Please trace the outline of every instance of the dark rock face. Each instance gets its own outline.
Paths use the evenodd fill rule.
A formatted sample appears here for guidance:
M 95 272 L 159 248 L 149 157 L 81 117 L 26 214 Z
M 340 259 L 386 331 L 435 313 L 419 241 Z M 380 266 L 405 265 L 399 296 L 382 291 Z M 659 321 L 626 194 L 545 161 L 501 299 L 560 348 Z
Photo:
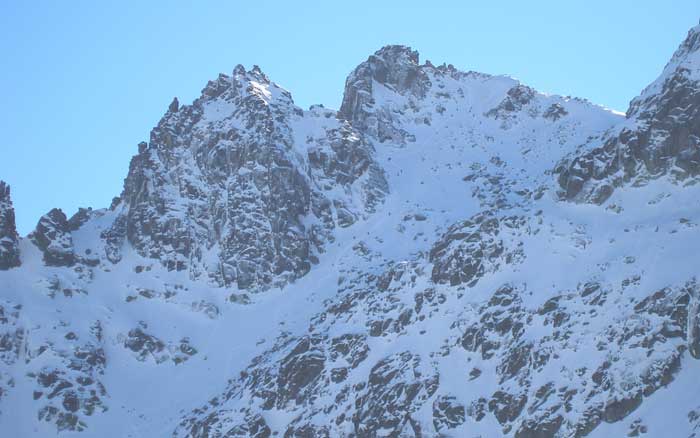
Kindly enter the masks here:
M 50 212 L 40 218 L 35 230 L 28 236 L 31 240 L 43 253 L 44 262 L 50 266 L 70 266 L 74 264 L 76 260 L 73 247 L 73 243 L 69 224 L 65 214 L 59 209 L 52 209 Z
M 339 116 L 349 121 L 361 131 L 377 138 L 381 142 L 388 140 L 403 142 L 410 138 L 410 134 L 394 127 L 391 121 L 391 115 L 375 109 L 372 94 L 375 81 L 383 86 L 388 87 L 401 94 L 409 94 L 419 97 L 423 96 L 430 84 L 428 77 L 420 63 L 418 53 L 405 46 L 386 46 L 378 51 L 365 62 L 360 65 L 347 77 L 343 99 L 339 112 Z
M 20 358 L 20 352 L 25 342 L 26 336 L 26 331 L 19 322 L 20 314 L 22 306 L 11 302 L 2 300 L 0 303 L 0 402 L 15 385 L 15 380 L 9 372 Z M 0 410 L 0 414 L 5 413 Z
M 509 90 L 505 98 L 497 107 L 490 110 L 486 115 L 493 118 L 506 120 L 510 118 L 512 114 L 520 111 L 532 101 L 535 96 L 535 90 L 529 87 L 522 85 L 518 85 Z
M 688 306 L 687 327 L 686 338 L 688 342 L 688 349 L 691 356 L 696 359 L 700 359 L 700 287 L 694 283 L 692 283 L 687 287 L 688 295 Z
M 687 57 L 696 56 L 700 48 L 700 31 L 693 29 L 672 59 L 661 78 L 645 90 L 641 96 L 632 101 L 627 112 L 628 123 L 622 129 L 608 137 L 601 146 L 563 161 L 557 168 L 562 197 L 566 199 L 600 204 L 606 201 L 616 188 L 624 184 L 643 185 L 650 179 L 667 176 L 676 181 L 697 177 L 700 173 L 700 78 L 697 73 L 689 70 L 683 62 Z
M 476 312 L 480 319 L 462 328 L 461 346 L 468 351 L 479 354 L 483 360 L 495 360 L 500 388 L 482 402 L 504 428 L 504 433 L 514 431 L 516 437 L 554 437 L 562 429 L 576 437 L 585 436 L 602 422 L 617 422 L 627 417 L 641 405 L 644 398 L 673 381 L 688 341 L 683 328 L 687 326 L 688 292 L 690 285 L 653 293 L 639 302 L 623 327 L 611 327 L 597 335 L 596 350 L 604 351 L 607 344 L 615 345 L 615 352 L 595 367 L 581 367 L 571 372 L 572 380 L 566 384 L 551 382 L 541 386 L 531 386 L 535 376 L 544 377 L 549 363 L 557 359 L 557 354 L 548 344 L 551 340 L 562 346 L 569 345 L 582 336 L 575 328 L 581 315 L 591 306 L 598 307 L 598 300 L 592 297 L 601 292 L 591 292 L 591 284 L 581 285 L 581 294 L 568 294 L 548 300 L 535 314 L 524 308 L 521 299 L 525 290 L 507 284 L 496 290 L 487 304 Z M 635 372 L 634 385 L 622 383 L 622 376 L 629 372 L 630 356 L 653 357 Z M 528 334 L 539 319 L 552 332 L 533 343 Z M 589 406 L 585 412 L 572 416 L 572 404 L 577 400 Z M 484 415 L 484 408 L 476 409 L 477 404 L 470 410 L 478 417 Z M 658 348 L 648 350 L 653 344 Z
M 466 418 L 466 412 L 465 407 L 457 402 L 455 396 L 439 396 L 433 404 L 433 422 L 435 430 L 439 432 L 443 430 L 456 428 L 464 423 Z
M 700 434 L 700 407 L 691 411 L 687 415 L 689 423 L 690 423 L 693 431 L 689 438 L 697 438 Z
M 151 359 L 157 363 L 161 363 L 167 360 L 172 360 L 176 365 L 184 362 L 197 353 L 197 350 L 191 345 L 188 338 L 184 338 L 175 343 L 167 343 L 155 336 L 147 332 L 148 327 L 145 323 L 141 322 L 138 327 L 130 330 L 125 337 L 123 343 L 124 347 L 133 352 L 136 359 L 142 362 Z
M 242 424 L 233 427 L 227 432 L 226 436 L 230 438 L 269 438 L 271 435 L 271 431 L 269 427 L 262 416 L 258 414 L 253 415 L 249 414 L 245 416 Z
M 290 94 L 273 83 L 256 67 L 249 72 L 239 65 L 231 77 L 223 75 L 208 84 L 199 98 L 190 107 L 174 103 L 152 133 L 149 144 L 140 146 L 140 152 L 132 160 L 120 203 L 121 214 L 113 230 L 104 234 L 110 241 L 108 259 L 120 260 L 119 249 L 125 238 L 144 256 L 160 259 L 170 270 L 188 270 L 193 278 L 209 278 L 223 286 L 235 284 L 242 289 L 255 289 L 284 284 L 305 274 L 323 251 L 323 243 L 332 239 L 332 229 L 351 225 L 359 218 L 374 211 L 387 189 L 383 174 L 372 158 L 373 150 L 360 134 L 346 123 L 337 121 L 332 112 L 317 108 L 305 113 L 294 105 Z M 361 199 L 352 199 L 352 192 L 360 193 Z
M 555 103 L 548 107 L 543 116 L 545 118 L 550 120 L 555 121 L 569 114 L 560 104 Z
M 126 339 L 125 338 L 124 346 L 138 355 L 139 360 L 145 360 L 150 355 L 156 355 L 164 350 L 165 344 L 157 338 L 144 332 L 139 326 L 137 328 L 130 330 Z
M 303 403 L 303 397 L 302 392 L 308 387 L 316 381 L 324 369 L 325 357 L 323 351 L 313 345 L 312 340 L 308 338 L 303 338 L 295 347 L 282 361 L 279 369 L 277 389 L 278 403 L 279 406 L 284 406 L 290 401 L 294 401 L 298 404 Z
M 0 181 L 0 270 L 4 270 L 19 266 L 20 264 L 19 237 L 16 230 L 15 217 L 14 209 L 10 195 L 10 187 L 4 181 Z
M 478 214 L 467 220 L 451 226 L 438 242 L 432 248 L 430 254 L 430 260 L 433 264 L 432 280 L 437 283 L 448 283 L 454 286 L 464 283 L 470 286 L 474 286 L 485 273 L 497 270 L 501 264 L 516 263 L 522 256 L 522 250 L 517 242 L 509 238 L 513 233 L 504 233 L 510 231 L 516 231 L 525 225 L 526 219 L 519 217 L 500 218 L 490 212 Z
M 36 381 L 36 389 L 32 396 L 40 405 L 37 415 L 39 420 L 54 423 L 58 431 L 82 431 L 87 428 L 86 419 L 96 413 L 101 413 L 107 410 L 105 400 L 109 395 L 100 380 L 107 362 L 105 353 L 102 347 L 101 326 L 99 322 L 95 322 L 93 326 L 95 330 L 89 339 L 82 340 L 68 332 L 65 339 L 69 342 L 64 346 L 42 345 L 36 350 L 31 350 L 27 353 L 30 358 L 41 356 L 55 356 L 63 362 L 45 366 L 37 373 L 29 373 L 28 377 Z
M 79 208 L 79 210 L 68 220 L 67 225 L 67 229 L 72 232 L 72 231 L 76 231 L 91 218 L 92 214 L 92 208 Z
M 404 352 L 385 358 L 374 366 L 371 371 L 366 386 L 366 392 L 356 400 L 356 404 L 359 408 L 353 419 L 355 432 L 358 437 L 375 437 L 379 431 L 392 431 L 390 435 L 397 436 L 408 425 L 414 429 L 411 414 L 433 395 L 439 384 L 439 378 L 437 374 L 423 375 L 419 370 L 420 358 L 408 352 Z

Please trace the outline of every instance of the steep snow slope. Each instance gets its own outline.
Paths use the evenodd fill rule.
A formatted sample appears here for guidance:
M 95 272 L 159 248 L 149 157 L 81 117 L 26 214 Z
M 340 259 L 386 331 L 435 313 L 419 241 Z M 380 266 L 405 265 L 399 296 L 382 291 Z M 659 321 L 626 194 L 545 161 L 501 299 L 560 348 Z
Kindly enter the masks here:
M 674 159 L 693 146 L 676 147 L 678 139 L 693 138 L 697 124 L 693 105 L 699 85 L 691 80 L 698 30 L 693 29 L 661 77 L 684 77 L 680 101 L 672 96 L 674 79 L 660 79 L 633 102 L 626 118 L 579 99 L 544 95 L 511 79 L 419 63 L 417 53 L 403 46 L 387 46 L 350 73 L 339 113 L 316 106 L 305 112 L 259 70 L 238 68 L 210 83 L 192 105 L 173 104 L 132 161 L 123 192 L 110 209 L 82 210 L 69 219 L 58 209 L 47 213 L 30 236 L 17 241 L 8 189 L 0 205 L 0 238 L 14 243 L 22 265 L 0 272 L 0 430 L 12 436 L 60 436 L 396 437 L 691 436 L 700 429 L 697 374 L 700 369 L 700 288 L 695 281 L 700 199 L 693 172 L 678 178 L 647 178 L 640 188 L 616 179 L 615 190 L 600 189 L 598 173 L 580 175 L 583 160 L 597 162 L 599 149 L 611 156 L 622 147 L 606 146 L 635 126 L 664 127 Z M 585 192 L 572 191 L 575 174 Z

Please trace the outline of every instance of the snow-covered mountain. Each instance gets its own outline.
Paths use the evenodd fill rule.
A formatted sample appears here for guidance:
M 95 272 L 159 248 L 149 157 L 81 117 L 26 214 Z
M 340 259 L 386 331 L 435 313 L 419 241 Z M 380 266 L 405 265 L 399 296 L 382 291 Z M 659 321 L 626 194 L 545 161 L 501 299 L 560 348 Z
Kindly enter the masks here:
M 310 438 L 315 437 L 518 437 L 700 436 L 700 288 L 695 254 L 700 242 L 700 66 L 700 26 L 692 29 L 660 77 L 633 100 L 625 116 L 580 99 L 542 94 L 513 79 L 419 62 L 418 54 L 405 46 L 384 46 L 349 74 L 340 110 L 296 107 L 290 94 L 259 70 L 239 67 L 209 83 L 190 106 L 175 101 L 132 159 L 122 192 L 108 209 L 81 209 L 69 219 L 59 208 L 46 213 L 28 237 L 17 236 L 9 187 L 0 182 L 0 430 L 3 436 L 200 437 Z

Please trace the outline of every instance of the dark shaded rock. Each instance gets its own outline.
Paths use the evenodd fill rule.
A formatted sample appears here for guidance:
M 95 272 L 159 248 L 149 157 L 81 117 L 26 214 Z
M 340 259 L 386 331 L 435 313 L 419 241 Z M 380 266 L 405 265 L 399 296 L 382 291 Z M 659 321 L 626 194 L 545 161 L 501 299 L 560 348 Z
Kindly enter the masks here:
M 174 113 L 178 112 L 179 108 L 179 102 L 177 98 L 178 97 L 174 97 L 172 101 L 169 105 L 168 110 L 169 112 Z
M 439 396 L 433 404 L 433 423 L 435 430 L 439 432 L 442 430 L 455 428 L 463 424 L 466 419 L 466 411 L 465 406 L 457 402 L 455 396 Z
M 139 153 L 132 158 L 119 205 L 120 212 L 112 229 L 104 232 L 103 237 L 109 241 L 107 259 L 118 263 L 125 240 L 143 256 L 160 260 L 169 270 L 187 271 L 191 278 L 210 279 L 221 286 L 235 285 L 241 289 L 262 290 L 272 285 L 283 286 L 306 274 L 332 236 L 333 229 L 350 225 L 359 218 L 372 213 L 388 189 L 383 172 L 374 161 L 372 147 L 355 128 L 334 118 L 323 117 L 321 108 L 305 113 L 295 106 L 290 94 L 273 83 L 256 67 L 248 71 L 239 65 L 231 76 L 222 75 L 208 84 L 192 105 L 181 106 L 175 100 L 151 134 L 149 143 L 139 145 Z M 307 144 L 299 144 L 294 131 L 301 115 L 311 124 L 323 126 L 324 136 L 307 139 Z M 334 185 L 343 188 L 336 192 L 327 190 Z M 222 113 L 210 108 L 227 108 Z
M 555 170 L 559 175 L 559 183 L 562 189 L 561 196 L 570 200 L 601 204 L 607 200 L 615 188 L 626 184 L 643 185 L 650 179 L 666 175 L 675 180 L 682 180 L 700 175 L 700 82 L 694 79 L 682 62 L 684 58 L 699 50 L 700 32 L 694 27 L 676 52 L 670 64 L 676 67 L 663 75 L 637 98 L 632 101 L 627 112 L 627 118 L 635 121 L 634 128 L 625 128 L 607 137 L 601 145 L 560 163 Z
M 687 328 L 687 332 L 686 336 L 688 343 L 688 350 L 691 356 L 696 359 L 700 359 L 700 287 L 693 283 L 686 288 L 688 295 L 688 305 Z
M 104 400 L 107 396 L 107 392 L 98 378 L 103 374 L 106 363 L 104 349 L 90 342 L 73 347 L 72 354 L 64 351 L 64 364 L 56 368 L 45 367 L 37 374 L 30 373 L 28 376 L 34 379 L 41 391 L 34 391 L 33 398 L 40 407 L 38 411 L 38 419 L 54 423 L 58 431 L 83 431 L 87 426 L 83 417 L 92 415 L 96 412 L 103 412 L 107 410 Z
M 400 143 L 411 139 L 410 135 L 401 129 L 396 127 L 392 120 L 392 115 L 380 109 L 375 108 L 373 94 L 375 81 L 401 94 L 409 94 L 419 97 L 424 96 L 430 84 L 427 74 L 419 63 L 419 54 L 406 46 L 395 45 L 383 47 L 356 68 L 347 78 L 342 102 L 338 116 L 351 122 L 353 126 L 375 138 L 381 142 L 389 140 Z
M 554 438 L 561 427 L 564 418 L 560 415 L 558 415 L 553 418 L 533 420 L 528 420 L 523 422 L 515 434 L 515 438 Z
M 626 417 L 641 405 L 643 397 L 641 393 L 627 398 L 623 398 L 611 401 L 605 407 L 602 419 L 606 422 L 611 423 L 619 421 Z
M 357 398 L 355 402 L 357 410 L 353 418 L 355 434 L 359 437 L 374 437 L 379 430 L 397 435 L 407 424 L 412 427 L 410 415 L 438 390 L 439 378 L 437 374 L 424 376 L 419 372 L 420 358 L 408 352 L 404 352 L 387 357 L 376 364 L 372 369 L 369 376 L 364 394 Z
M 495 271 L 503 263 L 516 263 L 523 253 L 516 241 L 514 250 L 509 248 L 512 242 L 507 246 L 501 236 L 502 231 L 501 222 L 492 212 L 484 212 L 451 226 L 430 251 L 430 260 L 433 264 L 432 280 L 437 283 L 448 283 L 452 285 L 466 284 L 472 287 L 485 273 Z M 523 219 L 515 218 L 522 225 Z
M 283 406 L 289 401 L 294 401 L 298 404 L 302 403 L 303 399 L 303 391 L 317 380 L 323 371 L 325 363 L 325 356 L 322 351 L 315 346 L 315 341 L 308 337 L 302 339 L 282 361 L 280 365 L 277 381 L 278 395 L 278 405 Z
M 493 412 L 498 421 L 501 425 L 514 421 L 519 416 L 528 400 L 526 395 L 522 394 L 511 394 L 504 391 L 497 391 L 492 396 L 488 403 L 489 411 Z
M 315 425 L 305 424 L 307 425 L 293 426 L 288 428 L 284 435 L 284 438 L 331 438 L 330 432 L 328 427 Z
M 40 219 L 35 229 L 29 236 L 32 241 L 43 253 L 43 258 L 45 263 L 50 266 L 72 266 L 76 261 L 74 251 L 72 238 L 68 221 L 62 210 L 58 209 L 53 209 Z
M 564 108 L 564 107 L 557 103 L 553 103 L 550 107 L 549 106 L 543 115 L 543 117 L 550 120 L 555 121 L 569 114 Z
M 638 437 L 643 435 L 647 433 L 648 429 L 639 418 L 630 424 L 629 430 L 627 434 L 628 437 Z
M 77 230 L 85 223 L 90 219 L 92 212 L 92 208 L 79 208 L 79 210 L 68 220 L 67 225 L 67 230 L 72 232 Z
M 4 270 L 19 266 L 20 264 L 19 237 L 16 229 L 15 214 L 10 194 L 10 187 L 4 181 L 0 181 L 0 270 Z
M 247 414 L 242 423 L 233 427 L 226 432 L 225 436 L 228 438 L 269 438 L 271 435 L 271 429 L 260 414 Z M 203 436 L 209 436 L 208 435 L 201 435 Z
M 512 118 L 514 113 L 519 112 L 531 102 L 535 95 L 535 90 L 529 87 L 522 85 L 517 85 L 508 91 L 505 98 L 497 107 L 490 110 L 485 114 L 488 117 L 492 117 L 496 119 L 502 119 L 506 120 Z
M 331 359 L 335 361 L 338 357 L 342 357 L 349 363 L 352 368 L 356 367 L 367 358 L 369 351 L 366 341 L 366 337 L 364 335 L 354 334 L 346 334 L 332 339 L 330 353 Z
M 164 342 L 152 335 L 145 333 L 140 326 L 129 331 L 127 336 L 124 342 L 124 346 L 133 352 L 137 354 L 137 358 L 142 361 L 147 359 L 148 356 L 153 356 L 157 362 L 162 361 L 157 354 L 164 350 L 165 346 Z

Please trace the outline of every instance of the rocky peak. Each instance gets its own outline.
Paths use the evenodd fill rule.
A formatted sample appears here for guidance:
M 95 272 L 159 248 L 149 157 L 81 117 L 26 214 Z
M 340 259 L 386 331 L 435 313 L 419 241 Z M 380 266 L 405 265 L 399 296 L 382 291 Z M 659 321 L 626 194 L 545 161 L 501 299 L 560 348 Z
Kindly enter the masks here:
M 193 278 L 208 277 L 220 285 L 236 285 L 242 289 L 262 288 L 272 283 L 281 285 L 307 273 L 335 226 L 348 226 L 372 209 L 386 186 L 380 168 L 373 163 L 372 150 L 361 133 L 334 117 L 320 117 L 313 111 L 306 113 L 294 105 L 291 94 L 273 82 L 255 65 L 250 71 L 238 65 L 230 76 L 222 74 L 203 89 L 202 96 L 189 105 L 180 106 L 177 112 L 169 110 L 151 133 L 149 145 L 139 145 L 139 152 L 132 160 L 122 195 L 121 215 L 106 235 L 110 261 L 120 261 L 119 249 L 126 240 L 142 255 L 161 260 L 169 269 L 188 270 Z
M 363 131 L 373 133 L 377 132 L 377 119 L 373 117 L 374 103 L 373 93 L 376 86 L 375 82 L 391 89 L 401 94 L 409 93 L 420 97 L 424 96 L 430 82 L 427 75 L 419 62 L 419 53 L 408 47 L 399 45 L 389 45 L 379 50 L 358 66 L 348 77 L 346 81 L 343 99 L 339 113 L 341 118 L 351 121 Z
M 48 265 L 53 266 L 70 266 L 74 264 L 76 260 L 74 252 L 72 238 L 70 230 L 71 226 L 64 212 L 60 209 L 54 208 L 45 215 L 41 217 L 34 231 L 30 234 L 29 238 L 43 253 L 44 262 Z
M 0 274 L 0 429 L 8 436 L 73 436 L 125 436 L 222 437 L 473 437 L 691 436 L 700 430 L 696 379 L 700 356 L 700 288 L 696 282 L 700 186 L 675 187 L 650 177 L 693 170 L 698 136 L 699 88 L 681 74 L 642 112 L 627 120 L 579 100 L 541 94 L 509 78 L 456 70 L 450 66 L 419 65 L 415 51 L 391 45 L 371 57 L 352 74 L 351 123 L 319 105 L 304 112 L 258 68 L 237 68 L 210 81 L 197 101 L 183 105 L 175 99 L 132 160 L 122 194 L 108 210 L 81 209 L 69 219 L 57 208 L 44 216 L 22 247 L 22 266 Z M 569 152 L 577 156 L 565 179 L 572 194 L 608 196 L 618 178 L 649 179 L 649 188 L 619 191 L 606 207 L 575 207 L 552 198 L 552 163 Z M 6 224 L 10 192 L 0 183 L 0 224 Z M 388 191 L 384 171 L 394 191 L 376 208 Z M 16 241 L 14 226 L 2 232 Z M 259 296 L 250 292 L 284 286 Z M 393 142 L 375 153 L 383 139 Z
M 677 49 L 659 77 L 642 91 L 640 95 L 633 99 L 627 112 L 627 117 L 642 116 L 648 116 L 663 96 L 687 85 L 700 82 L 700 25 L 690 29 L 685 39 Z
M 176 112 L 179 110 L 179 102 L 177 98 L 178 97 L 174 97 L 168 108 L 168 111 L 171 112 L 175 113 Z
M 644 185 L 651 179 L 667 176 L 673 181 L 679 181 L 700 176 L 700 25 L 689 31 L 687 38 L 680 46 L 660 76 L 632 101 L 627 112 L 627 122 L 604 139 L 602 145 L 593 143 L 590 149 L 564 160 L 557 169 L 563 197 L 572 200 L 597 203 L 603 203 L 610 197 L 615 188 L 627 184 Z
M 5 270 L 20 265 L 19 250 L 18 244 L 19 240 L 16 228 L 15 215 L 10 193 L 10 186 L 3 181 L 0 181 L 0 270 Z
M 406 46 L 398 45 L 390 45 L 382 48 L 369 57 L 367 62 L 367 66 L 372 78 L 378 82 L 392 87 L 397 91 L 402 92 L 411 89 L 419 74 L 419 56 L 418 52 Z
M 364 76 L 373 79 L 382 84 L 389 86 L 400 92 L 410 90 L 417 78 L 420 69 L 418 52 L 406 46 L 400 45 L 389 45 L 382 48 L 377 51 L 355 69 L 355 76 Z

